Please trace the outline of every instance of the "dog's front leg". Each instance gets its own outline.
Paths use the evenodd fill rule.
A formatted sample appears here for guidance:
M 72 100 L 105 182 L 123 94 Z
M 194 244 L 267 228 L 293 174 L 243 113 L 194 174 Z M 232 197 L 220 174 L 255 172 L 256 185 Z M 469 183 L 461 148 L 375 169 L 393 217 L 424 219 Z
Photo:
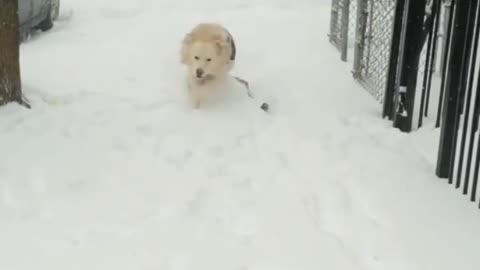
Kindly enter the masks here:
M 194 109 L 199 109 L 201 104 L 200 96 L 197 94 L 193 96 L 193 105 Z
M 191 89 L 190 93 L 190 97 L 192 105 L 194 109 L 199 109 L 201 105 L 201 101 L 202 97 L 200 93 L 199 94 L 199 89 L 198 89 L 194 87 L 194 88 Z
M 199 109 L 200 105 L 200 97 L 198 93 L 198 89 L 199 90 L 195 83 L 188 79 L 187 82 L 188 93 L 189 101 L 191 105 L 194 109 Z
M 199 109 L 201 104 L 201 100 L 200 96 L 196 93 L 194 93 L 192 92 L 190 96 L 190 101 L 192 105 L 193 108 L 195 109 Z

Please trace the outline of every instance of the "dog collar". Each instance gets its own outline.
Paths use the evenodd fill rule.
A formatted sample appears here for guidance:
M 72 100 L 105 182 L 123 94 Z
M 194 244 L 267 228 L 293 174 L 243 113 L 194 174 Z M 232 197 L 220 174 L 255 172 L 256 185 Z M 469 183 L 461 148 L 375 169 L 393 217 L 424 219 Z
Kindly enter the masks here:
M 230 56 L 230 60 L 233 61 L 235 60 L 236 54 L 236 48 L 235 43 L 233 37 L 228 30 L 225 29 L 225 31 L 227 34 L 227 42 L 229 42 L 232 49 L 232 52 Z

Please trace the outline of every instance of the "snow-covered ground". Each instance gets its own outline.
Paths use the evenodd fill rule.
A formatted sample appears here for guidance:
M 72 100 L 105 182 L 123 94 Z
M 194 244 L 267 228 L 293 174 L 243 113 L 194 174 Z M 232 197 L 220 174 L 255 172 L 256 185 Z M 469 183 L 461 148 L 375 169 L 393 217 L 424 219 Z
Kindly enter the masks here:
M 480 218 L 475 207 L 434 176 L 438 132 L 428 126 L 411 135 L 402 134 L 380 117 L 381 106 L 350 77 L 350 67 L 338 60 L 339 55 L 328 42 L 329 1 L 221 0 L 188 1 L 184 0 L 63 0 L 61 19 L 51 32 L 36 35 L 21 46 L 22 75 L 25 93 L 32 102 L 32 111 L 12 104 L 0 109 L 0 139 L 3 154 L 0 158 L 0 270 L 124 270 L 356 270 L 477 269 Z M 202 20 L 222 22 L 234 33 L 238 49 L 238 61 L 234 73 L 249 80 L 257 99 L 250 101 L 240 86 L 232 87 L 217 103 L 197 112 L 188 108 L 184 94 L 183 69 L 178 60 L 179 42 L 191 27 Z M 262 101 L 270 102 L 273 111 L 265 113 L 258 108 Z

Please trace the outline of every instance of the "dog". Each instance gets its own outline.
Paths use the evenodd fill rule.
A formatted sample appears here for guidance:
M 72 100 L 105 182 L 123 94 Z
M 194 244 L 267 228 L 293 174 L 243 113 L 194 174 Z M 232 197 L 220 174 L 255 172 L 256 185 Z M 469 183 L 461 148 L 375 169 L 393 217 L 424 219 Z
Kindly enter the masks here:
M 226 78 L 235 65 L 236 51 L 236 46 L 233 37 L 227 29 L 218 23 L 200 23 L 193 28 L 183 39 L 181 49 L 181 63 L 187 67 L 187 85 L 190 98 L 194 108 L 198 109 L 208 94 L 210 89 L 214 83 Z M 249 96 L 251 96 L 247 81 L 234 76 L 235 79 L 245 85 L 247 88 Z

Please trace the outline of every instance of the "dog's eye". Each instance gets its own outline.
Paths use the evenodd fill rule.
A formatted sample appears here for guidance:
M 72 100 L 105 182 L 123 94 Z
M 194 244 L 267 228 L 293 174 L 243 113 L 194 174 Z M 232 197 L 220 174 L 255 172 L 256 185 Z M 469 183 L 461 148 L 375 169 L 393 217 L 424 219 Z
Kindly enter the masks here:
M 209 58 L 208 57 L 207 62 L 209 62 L 213 59 Z
M 193 57 L 196 59 L 194 60 L 199 60 L 199 57 L 197 56 Z

